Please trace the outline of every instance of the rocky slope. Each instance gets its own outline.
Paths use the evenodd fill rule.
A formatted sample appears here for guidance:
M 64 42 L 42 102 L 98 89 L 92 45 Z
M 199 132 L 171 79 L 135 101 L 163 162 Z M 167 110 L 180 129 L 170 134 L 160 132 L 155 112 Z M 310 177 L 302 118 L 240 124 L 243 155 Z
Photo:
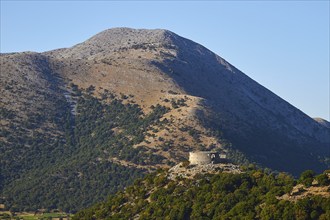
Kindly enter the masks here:
M 1 174 L 0 183 L 3 197 L 13 197 L 13 192 L 20 196 L 23 191 L 34 187 L 34 199 L 38 193 L 38 184 L 49 185 L 55 182 L 63 192 L 61 196 L 68 195 L 75 190 L 70 184 L 74 177 L 77 185 L 84 183 L 84 192 L 95 187 L 89 175 L 95 175 L 102 180 L 102 184 L 112 181 L 121 169 L 131 170 L 123 178 L 138 176 L 142 172 L 160 167 L 166 167 L 188 158 L 187 152 L 195 150 L 220 149 L 227 152 L 229 158 L 236 163 L 254 162 L 260 165 L 297 174 L 306 169 L 322 170 L 328 167 L 330 138 L 330 130 L 325 121 L 316 121 L 254 81 L 222 58 L 200 45 L 166 30 L 140 30 L 125 28 L 116 28 L 104 31 L 82 43 L 72 47 L 40 53 L 27 52 L 23 53 L 1 54 L 1 143 L 0 148 Z M 98 172 L 108 172 L 113 174 L 101 178 Z M 68 207 L 77 207 L 78 199 Z M 44 178 L 39 177 L 42 166 Z M 16 204 L 22 204 L 22 200 L 17 199 Z M 62 198 L 55 205 L 60 207 Z M 103 191 L 95 196 L 103 195 L 107 193 Z
M 323 155 L 328 152 L 330 137 L 329 130 L 274 94 L 251 79 L 223 59 L 202 46 L 166 30 L 137 30 L 125 28 L 117 28 L 101 32 L 85 42 L 68 49 L 45 53 L 54 59 L 68 63 L 61 68 L 61 72 L 75 83 L 82 87 L 94 85 L 98 88 L 105 88 L 116 93 L 134 94 L 134 101 L 145 109 L 157 103 L 164 105 L 164 100 L 191 99 L 189 107 L 181 110 L 182 114 L 175 111 L 171 111 L 174 120 L 180 118 L 184 124 L 189 124 L 193 121 L 200 125 L 203 121 L 201 130 L 205 128 L 223 132 L 223 138 L 228 139 L 239 150 L 250 155 L 253 160 L 280 170 L 295 171 L 300 171 L 306 168 L 316 168 L 317 159 L 309 154 L 316 154 Z M 290 164 L 290 169 L 285 161 L 290 157 L 290 161 L 297 159 L 296 164 L 307 164 L 304 168 L 300 167 L 296 170 L 289 170 L 295 167 Z M 209 141 L 205 145 L 220 145 L 215 141 L 211 141 L 212 137 L 206 137 Z M 183 145 L 197 145 L 192 142 L 188 142 Z M 171 129 L 175 130 L 179 125 L 175 124 Z M 197 127 L 196 123 L 192 123 L 191 127 Z M 198 120 L 189 120 L 190 116 Z M 73 64 L 78 66 L 72 68 Z M 174 146 L 180 144 L 175 142 Z

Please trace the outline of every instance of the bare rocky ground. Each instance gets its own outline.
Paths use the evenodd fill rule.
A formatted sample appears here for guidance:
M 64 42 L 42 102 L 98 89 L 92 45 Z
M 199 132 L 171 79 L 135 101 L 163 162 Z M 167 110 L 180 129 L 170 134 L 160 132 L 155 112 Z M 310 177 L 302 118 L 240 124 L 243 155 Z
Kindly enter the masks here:
M 305 187 L 304 185 L 300 184 L 299 184 L 295 186 L 289 194 L 285 194 L 280 197 L 277 198 L 280 199 L 292 201 L 296 201 L 300 199 L 305 198 L 309 196 L 320 196 L 328 198 L 330 198 L 330 186 L 315 186 Z
M 187 165 L 182 162 L 178 164 L 169 169 L 168 174 L 168 178 L 172 180 L 175 180 L 179 178 L 186 178 L 191 179 L 198 175 L 211 174 L 215 174 L 219 172 L 232 173 L 237 174 L 242 173 L 239 166 L 230 163 L 222 164 L 205 164 L 191 165 Z

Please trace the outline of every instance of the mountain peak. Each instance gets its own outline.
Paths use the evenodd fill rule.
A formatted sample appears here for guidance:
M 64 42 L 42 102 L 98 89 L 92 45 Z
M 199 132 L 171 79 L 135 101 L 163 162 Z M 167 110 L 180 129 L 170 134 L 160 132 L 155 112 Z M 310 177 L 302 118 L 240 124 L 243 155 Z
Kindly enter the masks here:
M 63 58 L 68 58 L 89 59 L 94 58 L 96 54 L 102 57 L 106 56 L 110 53 L 120 50 L 124 48 L 129 48 L 144 45 L 153 45 L 151 46 L 168 45 L 173 44 L 174 40 L 179 38 L 179 36 L 172 32 L 164 29 L 136 29 L 124 27 L 118 27 L 105 30 L 93 36 L 87 40 L 70 48 L 67 48 L 65 52 L 61 51 L 60 55 Z M 51 54 L 57 56 L 60 54 L 55 51 L 47 52 L 45 54 Z
M 174 33 L 164 29 L 136 29 L 124 27 L 119 27 L 117 28 L 113 28 L 105 30 L 97 34 L 88 40 L 87 41 L 91 41 L 95 42 L 100 41 L 104 42 L 121 43 L 126 43 L 131 42 L 142 43 L 140 42 L 147 43 L 157 43 L 168 40 L 169 37 L 175 35 Z

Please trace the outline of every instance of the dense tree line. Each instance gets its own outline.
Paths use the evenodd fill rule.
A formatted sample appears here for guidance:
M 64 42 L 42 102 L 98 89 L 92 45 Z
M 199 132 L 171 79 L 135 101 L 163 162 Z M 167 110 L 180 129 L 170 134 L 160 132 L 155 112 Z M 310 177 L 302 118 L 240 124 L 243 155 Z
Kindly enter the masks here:
M 70 152 L 71 150 L 66 143 L 64 138 L 60 133 L 56 134 L 47 126 L 50 124 L 56 129 L 62 130 L 66 132 L 65 123 L 66 125 L 66 120 L 65 116 L 69 113 L 69 106 L 66 101 L 55 95 L 50 97 L 58 108 L 56 112 L 49 109 L 42 109 L 34 113 L 29 113 L 26 118 L 22 118 L 14 112 L 5 110 L 0 112 L 0 118 L 10 118 L 8 126 L 2 126 L 0 129 L 0 136 L 4 137 L 6 141 L 1 138 L 0 143 L 0 168 L 1 172 L 0 179 L 0 191 L 2 192 L 4 186 L 7 186 L 16 179 L 22 178 L 23 175 L 29 171 L 42 167 L 51 167 L 56 161 L 60 161 L 64 158 L 62 155 Z
M 64 135 L 57 138 L 52 138 L 35 132 L 33 136 L 23 136 L 21 141 L 16 138 L 12 141 L 23 146 L 10 149 L 2 146 L 0 184 L 6 186 L 1 189 L 6 207 L 14 211 L 30 211 L 42 208 L 54 209 L 58 208 L 68 212 L 72 212 L 104 199 L 111 193 L 123 188 L 146 173 L 146 170 L 130 167 L 126 167 L 112 162 L 111 158 L 115 157 L 119 159 L 128 161 L 138 164 L 155 164 L 160 162 L 165 158 L 147 152 L 147 148 L 141 147 L 133 148 L 134 145 L 143 141 L 148 126 L 163 124 L 159 120 L 168 110 L 165 106 L 156 105 L 149 114 L 145 115 L 137 104 L 124 104 L 121 99 L 109 93 L 103 94 L 102 100 L 91 95 L 93 88 L 88 88 L 85 93 L 73 87 L 73 95 L 77 102 L 76 116 L 72 115 L 71 107 L 64 101 L 59 102 L 57 106 L 61 109 L 56 116 L 52 116 L 52 120 L 61 127 Z M 36 125 L 44 121 L 43 116 L 30 118 L 29 124 Z M 22 153 L 20 151 L 26 143 L 30 146 L 29 150 Z M 19 160 L 9 161 L 10 158 L 23 158 Z
M 249 169 L 244 173 L 240 174 L 222 173 L 211 175 L 200 175 L 192 179 L 186 179 L 170 180 L 166 177 L 167 173 L 162 171 L 147 176 L 143 179 L 136 180 L 133 185 L 129 187 L 125 190 L 109 197 L 107 201 L 95 205 L 88 209 L 82 210 L 75 215 L 74 219 L 84 220 L 105 219 L 198 219 L 279 219 L 283 220 L 302 219 L 321 219 L 325 220 L 330 218 L 330 198 L 318 196 L 309 196 L 294 202 L 278 199 L 278 197 L 291 191 L 293 187 L 297 182 L 292 176 L 284 173 L 275 174 L 260 170 Z M 310 177 L 310 171 L 306 171 L 301 176 L 298 182 L 303 182 L 308 181 Z M 320 174 L 318 178 L 324 179 L 325 174 Z M 329 186 L 329 182 L 325 182 L 321 183 Z

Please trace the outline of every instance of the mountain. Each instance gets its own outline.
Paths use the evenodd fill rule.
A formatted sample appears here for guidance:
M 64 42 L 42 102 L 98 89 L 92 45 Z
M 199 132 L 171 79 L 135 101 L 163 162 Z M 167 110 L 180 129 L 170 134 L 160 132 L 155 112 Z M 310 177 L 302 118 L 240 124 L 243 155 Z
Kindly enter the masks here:
M 146 173 L 161 168 L 169 167 L 188 158 L 188 152 L 198 150 L 214 150 L 226 152 L 229 159 L 234 163 L 243 164 L 253 163 L 276 170 L 289 172 L 295 175 L 309 168 L 319 172 L 329 167 L 330 128 L 324 123 L 319 123 L 250 78 L 225 60 L 199 44 L 168 31 L 159 29 L 153 30 L 120 28 L 106 30 L 75 46 L 41 53 L 32 52 L 1 54 L 1 124 L 0 153 L 1 171 L 0 178 L 1 200 L 13 209 L 61 208 L 67 211 L 73 211 L 104 199 L 111 193 L 121 189 Z

